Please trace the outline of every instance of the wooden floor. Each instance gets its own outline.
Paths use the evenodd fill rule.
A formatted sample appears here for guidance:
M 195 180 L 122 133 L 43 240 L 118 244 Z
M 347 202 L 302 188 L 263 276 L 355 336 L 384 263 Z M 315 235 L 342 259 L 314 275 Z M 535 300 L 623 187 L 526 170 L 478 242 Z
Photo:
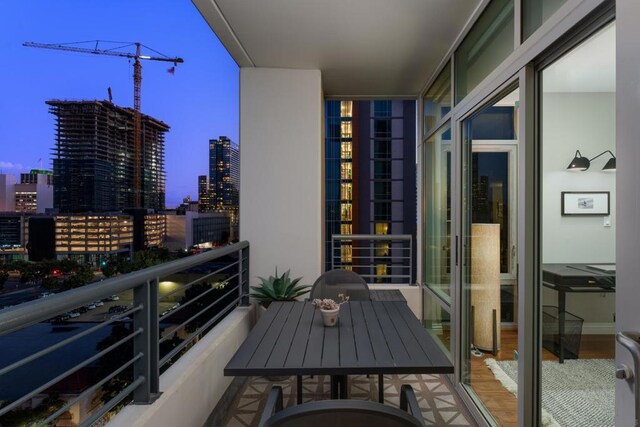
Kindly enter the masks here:
M 489 353 L 480 357 L 473 357 L 471 361 L 471 385 L 478 396 L 500 426 L 517 426 L 517 400 L 515 396 L 504 388 L 485 364 L 483 359 L 492 358 L 499 360 L 514 360 L 514 352 L 517 348 L 517 331 L 506 329 L 501 332 L 501 348 L 496 357 Z M 580 350 L 580 358 L 614 358 L 615 344 L 615 335 L 583 335 Z M 559 360 L 556 356 L 545 349 L 542 356 L 543 360 Z

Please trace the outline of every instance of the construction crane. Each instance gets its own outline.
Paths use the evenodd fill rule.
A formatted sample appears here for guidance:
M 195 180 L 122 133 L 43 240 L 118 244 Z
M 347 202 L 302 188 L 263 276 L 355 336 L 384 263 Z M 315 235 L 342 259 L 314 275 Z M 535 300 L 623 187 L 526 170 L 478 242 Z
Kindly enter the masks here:
M 173 63 L 175 65 L 167 71 L 173 74 L 177 65 L 184 62 L 183 58 L 175 57 L 171 58 L 137 42 L 110 42 L 98 40 L 93 41 L 59 44 L 49 44 L 29 42 L 23 43 L 23 46 L 93 54 L 115 56 L 133 59 L 134 104 L 133 148 L 134 154 L 133 181 L 133 199 L 134 207 L 138 208 L 142 207 L 141 193 L 142 193 L 141 160 L 142 131 L 141 118 L 141 96 L 142 66 L 140 60 L 160 61 Z M 119 46 L 107 49 L 100 49 L 100 43 L 117 43 Z M 141 50 L 142 47 L 156 54 L 157 56 L 142 55 Z M 93 48 L 79 47 L 77 45 L 82 43 L 90 43 L 95 44 Z M 135 52 L 127 52 L 119 51 L 119 49 L 131 48 L 135 45 Z

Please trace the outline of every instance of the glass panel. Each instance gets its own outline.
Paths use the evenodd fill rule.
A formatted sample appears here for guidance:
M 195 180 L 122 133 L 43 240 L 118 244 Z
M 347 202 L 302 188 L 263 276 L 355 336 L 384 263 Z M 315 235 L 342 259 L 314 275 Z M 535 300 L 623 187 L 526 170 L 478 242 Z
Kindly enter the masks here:
M 516 236 L 517 224 L 509 200 L 517 186 L 515 177 L 517 130 L 518 89 L 484 108 L 462 123 L 462 230 L 461 235 L 462 253 L 461 288 L 462 312 L 462 378 L 479 405 L 483 406 L 499 426 L 517 426 L 517 397 L 506 385 L 495 378 L 507 378 L 507 374 L 494 376 L 498 371 L 497 366 L 504 364 L 504 372 L 517 372 L 518 325 L 501 325 L 501 308 L 507 304 L 514 321 L 514 298 L 502 292 L 506 284 L 502 270 L 504 248 L 515 251 L 515 245 L 510 236 Z M 516 288 L 515 277 L 508 282 L 510 290 Z
M 522 0 L 523 16 L 523 36 L 525 40 L 531 35 L 554 13 L 563 5 L 566 3 L 566 0 Z
M 423 100 L 424 106 L 424 130 L 425 134 L 429 131 L 434 128 L 435 124 L 445 116 L 451 109 L 451 64 L 449 61 L 425 95 Z
M 424 283 L 445 300 L 450 302 L 451 270 L 451 248 L 450 244 L 451 222 L 451 135 L 450 126 L 448 123 L 424 143 L 423 148 L 424 162 L 423 169 L 425 174 L 424 181 L 424 216 L 425 232 L 424 240 L 425 244 L 424 253 Z
M 428 332 L 432 335 L 445 353 L 451 358 L 451 332 L 450 328 L 451 326 L 450 315 L 440 304 L 437 300 L 427 289 L 423 288 L 423 323 Z
M 615 334 L 616 192 L 616 173 L 603 169 L 615 153 L 616 135 L 615 24 L 610 24 L 563 56 L 541 72 L 540 112 L 541 162 L 541 286 L 542 337 L 541 350 L 541 401 L 543 413 L 549 414 L 562 426 L 588 425 L 614 426 L 615 366 Z M 577 151 L 590 160 L 589 168 L 582 171 L 571 171 L 567 169 Z M 597 211 L 599 202 L 606 203 L 607 196 L 610 203 L 610 216 Z M 585 192 L 566 199 L 562 204 L 562 192 Z M 567 287 L 562 278 L 570 275 L 572 287 Z M 558 396 L 572 396 L 561 401 Z
M 456 104 L 460 101 L 469 93 L 514 50 L 514 0 L 492 0 L 481 15 L 456 51 L 455 56 L 455 88 Z

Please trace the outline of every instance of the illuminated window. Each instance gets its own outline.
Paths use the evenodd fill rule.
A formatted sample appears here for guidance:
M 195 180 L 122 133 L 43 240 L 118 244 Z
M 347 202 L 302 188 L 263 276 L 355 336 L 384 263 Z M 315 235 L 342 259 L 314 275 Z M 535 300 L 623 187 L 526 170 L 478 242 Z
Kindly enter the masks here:
M 349 141 L 343 141 L 341 144 L 341 158 L 344 159 L 351 159 L 352 157 L 352 143 Z
M 388 266 L 385 264 L 377 264 L 376 267 L 376 274 L 378 277 L 377 276 L 376 280 L 381 280 L 381 278 L 380 276 L 386 276 L 388 273 L 388 269 L 387 271 Z
M 341 101 L 341 117 L 352 117 L 352 101 Z
M 385 235 L 388 234 L 389 228 L 389 224 L 387 223 L 376 223 L 375 226 L 375 234 L 381 235 Z
M 342 245 L 341 248 L 341 262 L 344 263 L 351 263 L 352 261 L 352 247 L 351 243 L 346 245 Z
M 342 203 L 341 206 L 341 220 L 344 221 L 351 221 L 352 219 L 352 204 L 350 203 Z
M 352 122 L 350 121 L 342 121 L 341 124 L 341 138 L 352 138 Z
M 376 256 L 382 257 L 385 256 L 389 256 L 389 243 L 379 243 L 377 244 L 376 245 Z
M 352 163 L 348 162 L 344 162 L 342 163 L 341 164 L 341 179 L 344 180 L 352 180 Z
M 341 200 L 352 200 L 352 184 L 350 183 L 342 183 L 341 186 Z
M 352 234 L 352 224 L 341 224 L 341 234 L 344 235 L 348 235 Z

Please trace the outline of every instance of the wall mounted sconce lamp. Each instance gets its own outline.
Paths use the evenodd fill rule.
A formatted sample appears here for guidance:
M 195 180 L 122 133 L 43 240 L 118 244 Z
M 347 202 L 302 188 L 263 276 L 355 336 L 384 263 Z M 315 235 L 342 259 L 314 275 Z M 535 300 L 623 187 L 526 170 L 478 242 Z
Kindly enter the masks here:
M 606 150 L 589 160 L 587 157 L 582 156 L 578 149 L 574 158 L 568 166 L 567 169 L 569 171 L 585 171 L 589 168 L 592 161 L 603 155 L 607 153 L 611 155 L 611 157 L 602 169 L 604 171 L 616 171 L 616 157 L 610 150 Z

